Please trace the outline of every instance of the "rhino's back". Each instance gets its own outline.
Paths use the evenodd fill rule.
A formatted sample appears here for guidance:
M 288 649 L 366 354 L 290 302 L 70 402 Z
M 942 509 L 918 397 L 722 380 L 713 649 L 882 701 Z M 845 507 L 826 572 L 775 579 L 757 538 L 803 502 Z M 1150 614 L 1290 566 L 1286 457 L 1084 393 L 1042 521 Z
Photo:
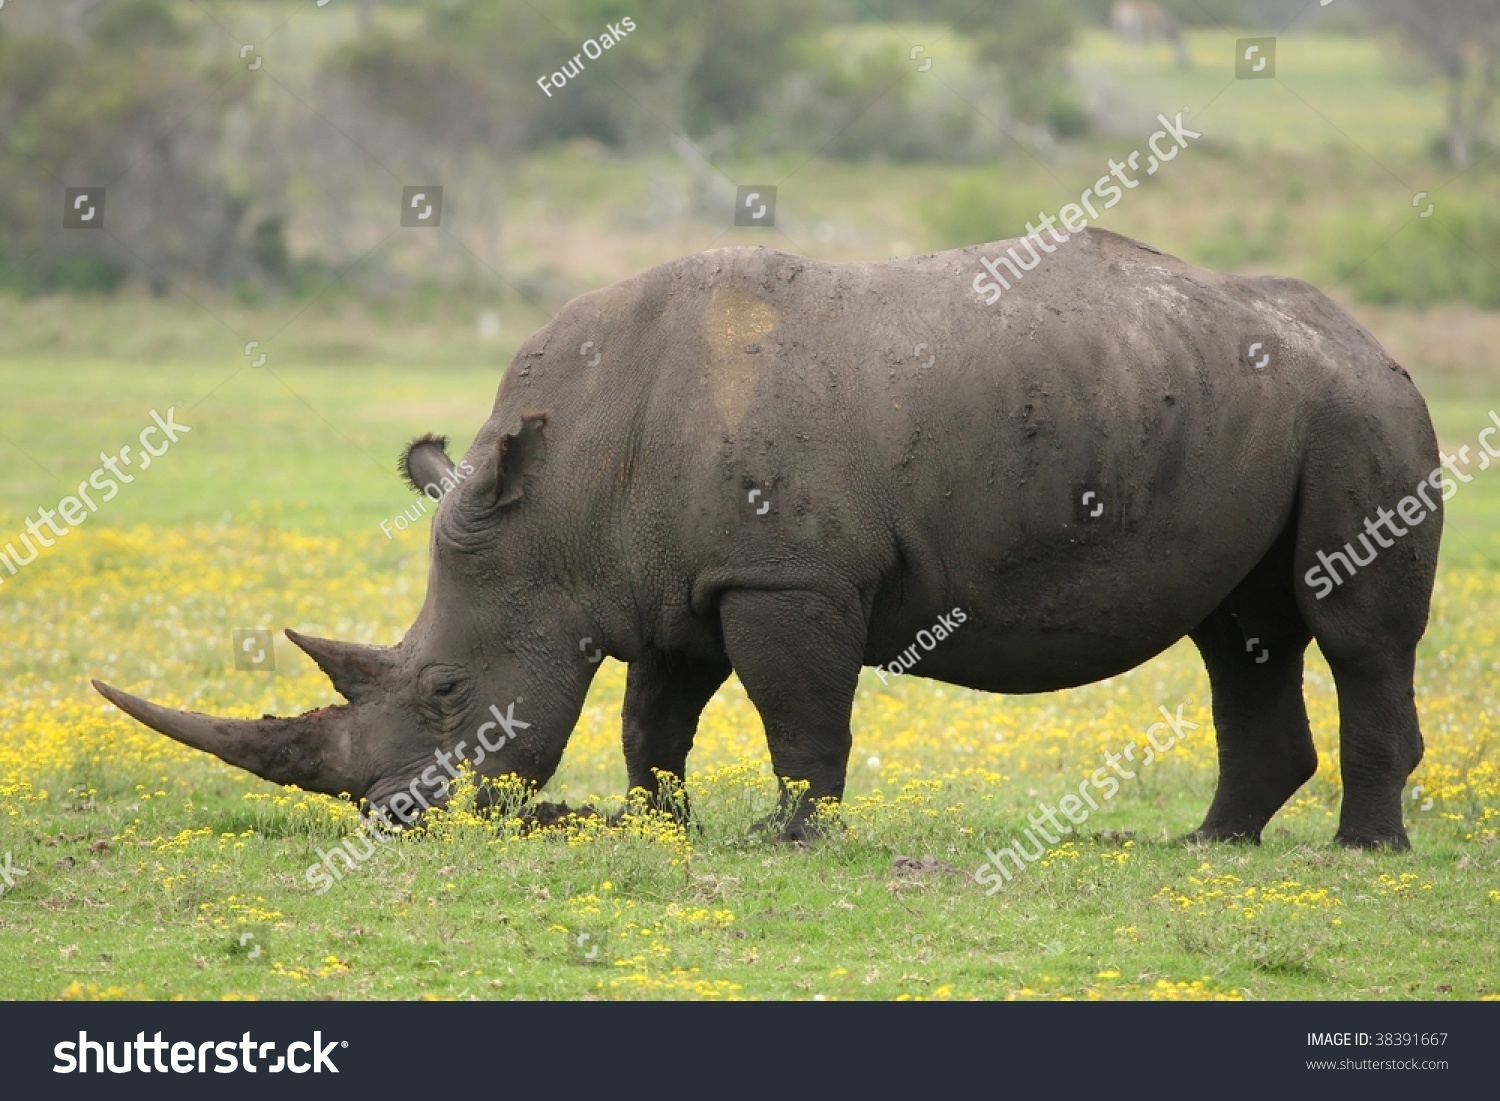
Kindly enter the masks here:
M 1253 280 L 1204 271 L 1114 234 L 1092 231 L 1075 236 L 987 306 L 973 288 L 982 261 L 1016 245 L 1004 242 L 886 263 L 833 265 L 763 249 L 722 249 L 690 256 L 574 301 L 520 350 L 497 405 L 554 409 L 555 450 L 568 469 L 595 469 L 589 493 L 618 498 L 624 550 L 651 594 L 691 591 L 700 602 L 733 585 L 795 586 L 835 575 L 860 589 L 871 608 L 872 660 L 957 604 L 973 610 L 965 630 L 987 661 L 1050 647 L 1087 656 L 1079 636 L 1096 637 L 1099 651 L 1135 661 L 1173 640 L 1210 610 L 1267 550 L 1292 510 L 1310 423 L 1381 352 L 1327 300 L 1294 282 Z M 948 679 L 983 686 L 983 670 L 953 668 Z M 965 646 L 940 661 L 962 662 Z

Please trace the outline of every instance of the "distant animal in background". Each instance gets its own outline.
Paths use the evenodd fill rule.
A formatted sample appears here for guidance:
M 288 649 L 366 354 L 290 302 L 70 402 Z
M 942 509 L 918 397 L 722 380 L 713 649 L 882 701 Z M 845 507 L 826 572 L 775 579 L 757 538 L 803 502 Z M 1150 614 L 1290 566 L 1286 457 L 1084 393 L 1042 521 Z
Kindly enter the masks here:
M 1125 40 L 1142 43 L 1157 40 L 1171 42 L 1178 67 L 1191 68 L 1191 60 L 1180 27 L 1174 18 L 1156 3 L 1133 0 L 1120 0 L 1112 5 L 1111 24 L 1116 34 Z

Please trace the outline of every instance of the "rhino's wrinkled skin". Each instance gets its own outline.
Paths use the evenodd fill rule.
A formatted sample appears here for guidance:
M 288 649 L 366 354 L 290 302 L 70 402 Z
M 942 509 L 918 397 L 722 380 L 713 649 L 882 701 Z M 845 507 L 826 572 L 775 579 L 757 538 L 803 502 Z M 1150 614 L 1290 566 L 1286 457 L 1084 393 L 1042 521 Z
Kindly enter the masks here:
M 722 249 L 688 257 L 573 301 L 518 350 L 459 479 L 435 512 L 426 603 L 403 641 L 388 649 L 292 637 L 318 660 L 350 703 L 299 718 L 237 722 L 164 710 L 101 685 L 108 698 L 153 727 L 276 781 L 365 798 L 399 812 L 440 795 L 444 774 L 433 763 L 514 703 L 512 736 L 478 768 L 544 783 L 555 771 L 602 651 L 629 664 L 623 735 L 630 784 L 655 790 L 654 768 L 682 775 L 701 709 L 733 669 L 763 718 L 775 773 L 809 785 L 786 832 L 801 836 L 809 799 L 842 795 L 851 743 L 850 712 L 861 666 L 889 663 L 956 608 L 965 619 L 916 661 L 911 674 L 992 692 L 1036 692 L 1084 684 L 1130 669 L 1190 634 L 1210 671 L 1220 760 L 1219 788 L 1198 837 L 1257 839 L 1268 818 L 1314 773 L 1316 759 L 1301 692 L 1303 649 L 1315 637 L 1337 681 L 1344 794 L 1338 840 L 1403 847 L 1402 785 L 1423 754 L 1413 693 L 1414 651 L 1426 624 L 1441 527 L 1441 506 L 1322 599 L 1304 576 L 1426 480 L 1440 458 L 1425 404 L 1405 372 L 1341 309 L 1305 283 L 1214 274 L 1103 230 L 1079 233 L 987 307 L 970 286 L 984 256 L 997 256 L 1009 242 L 885 263 L 832 265 L 761 249 Z M 404 460 L 414 485 L 435 484 L 453 468 L 437 442 L 424 440 Z

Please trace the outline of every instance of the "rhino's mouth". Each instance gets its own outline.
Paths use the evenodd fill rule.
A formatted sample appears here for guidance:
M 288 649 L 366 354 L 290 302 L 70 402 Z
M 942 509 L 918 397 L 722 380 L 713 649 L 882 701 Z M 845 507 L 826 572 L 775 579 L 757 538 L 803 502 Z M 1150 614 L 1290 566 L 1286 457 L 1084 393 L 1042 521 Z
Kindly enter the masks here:
M 362 801 L 364 811 L 396 828 L 409 827 L 417 824 L 426 810 L 448 807 L 456 778 L 441 774 L 435 782 L 424 782 L 421 774 L 413 774 L 413 778 L 405 782 L 396 780 L 377 782 Z M 515 797 L 506 795 L 505 786 L 489 777 L 475 774 L 473 778 L 478 784 L 474 794 L 473 810 L 484 815 L 508 807 L 514 807 Z M 400 799 L 400 808 L 393 804 Z
M 450 798 L 452 781 L 445 778 L 435 784 L 423 784 L 419 777 L 405 783 L 397 781 L 379 783 L 363 798 L 362 812 L 378 818 L 394 827 L 399 828 L 416 824 L 425 810 L 446 807 Z

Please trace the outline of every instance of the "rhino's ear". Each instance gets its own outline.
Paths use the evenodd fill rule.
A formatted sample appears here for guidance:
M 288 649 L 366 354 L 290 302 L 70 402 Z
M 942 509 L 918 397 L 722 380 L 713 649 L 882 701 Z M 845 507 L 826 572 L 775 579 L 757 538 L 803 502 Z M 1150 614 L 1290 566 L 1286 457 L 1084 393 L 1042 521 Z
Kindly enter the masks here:
M 500 435 L 494 454 L 494 466 L 481 472 L 482 480 L 479 487 L 494 507 L 503 507 L 511 504 L 523 497 L 526 478 L 545 457 L 546 446 L 544 433 L 551 415 L 544 411 L 523 411 L 518 432 Z
M 428 434 L 409 442 L 399 461 L 399 469 L 405 480 L 415 492 L 424 493 L 434 500 L 440 499 L 446 490 L 455 486 L 460 479 L 454 476 L 455 466 L 446 453 L 447 437 Z

